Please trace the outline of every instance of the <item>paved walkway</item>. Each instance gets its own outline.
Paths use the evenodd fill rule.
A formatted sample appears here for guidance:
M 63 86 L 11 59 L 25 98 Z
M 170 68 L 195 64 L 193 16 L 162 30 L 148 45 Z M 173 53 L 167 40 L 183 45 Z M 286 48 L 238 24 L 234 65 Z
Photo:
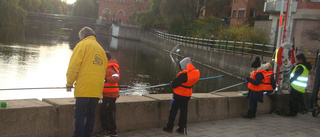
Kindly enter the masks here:
M 188 136 L 193 137 L 274 137 L 320 137 L 320 116 L 316 117 L 312 117 L 311 111 L 307 113 L 303 115 L 299 113 L 297 117 L 285 117 L 271 114 L 259 115 L 254 119 L 246 119 L 241 117 L 207 122 L 196 123 L 192 123 L 188 124 Z M 169 133 L 162 131 L 162 128 L 155 128 L 139 130 L 127 132 L 122 132 L 118 133 L 118 137 L 167 137 L 186 136 L 175 132 L 175 129 L 179 127 L 175 126 L 173 133 Z

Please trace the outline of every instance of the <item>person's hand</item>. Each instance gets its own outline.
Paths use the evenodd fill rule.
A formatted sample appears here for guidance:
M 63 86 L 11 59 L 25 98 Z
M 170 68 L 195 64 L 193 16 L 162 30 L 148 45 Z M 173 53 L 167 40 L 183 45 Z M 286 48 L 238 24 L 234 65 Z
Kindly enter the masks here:
M 249 83 L 250 78 L 251 77 L 248 77 L 246 78 Z
M 169 84 L 169 85 L 172 89 L 172 82 L 173 82 L 172 80 Z
M 70 86 L 66 86 L 66 90 L 67 92 L 71 92 L 72 85 L 70 88 Z

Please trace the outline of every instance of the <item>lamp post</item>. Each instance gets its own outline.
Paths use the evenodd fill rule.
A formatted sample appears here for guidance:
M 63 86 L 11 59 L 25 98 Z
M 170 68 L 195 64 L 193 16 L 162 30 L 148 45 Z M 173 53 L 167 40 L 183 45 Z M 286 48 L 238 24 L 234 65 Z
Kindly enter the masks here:
M 225 17 L 225 22 L 227 26 L 227 30 L 226 41 L 226 49 L 227 51 L 228 39 L 228 34 L 230 23 L 230 17 Z

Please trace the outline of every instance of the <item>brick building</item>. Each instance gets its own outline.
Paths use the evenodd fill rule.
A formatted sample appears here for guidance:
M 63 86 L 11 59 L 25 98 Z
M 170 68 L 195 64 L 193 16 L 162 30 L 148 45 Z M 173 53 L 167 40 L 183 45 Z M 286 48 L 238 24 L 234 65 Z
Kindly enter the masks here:
M 306 56 L 313 57 L 317 55 L 315 51 L 319 50 L 320 40 L 319 41 L 320 29 L 320 0 L 292 0 L 292 12 L 290 18 L 288 22 L 290 27 L 285 30 L 289 35 L 286 36 L 287 41 L 292 41 L 293 36 L 295 45 L 300 50 L 297 52 L 304 52 Z M 279 19 L 281 6 L 281 0 L 267 0 L 265 7 L 265 12 L 269 14 L 269 21 L 264 21 L 265 23 L 259 27 L 257 22 L 255 23 L 255 27 L 265 28 L 266 27 L 270 28 L 269 33 L 270 31 L 270 44 L 277 44 L 277 40 L 279 27 Z M 318 35 L 318 40 L 315 38 L 317 33 Z M 286 5 L 283 9 L 286 10 Z
M 319 48 L 320 42 L 314 37 L 310 34 L 320 34 L 320 0 L 292 0 L 291 15 L 289 22 L 288 21 L 290 27 L 286 29 L 286 41 L 291 41 L 294 36 L 294 42 L 296 47 L 300 48 L 300 51 L 304 51 L 308 53 L 307 57 L 308 56 L 315 56 L 316 52 Z M 239 23 L 247 22 L 254 26 L 255 29 L 265 29 L 269 36 L 269 44 L 273 45 L 277 45 L 278 32 L 279 28 L 279 21 L 281 5 L 282 0 L 233 0 L 231 7 L 232 7 L 230 22 L 231 26 L 232 25 Z M 284 12 L 286 9 L 286 5 L 287 0 L 284 0 Z
M 148 0 L 99 0 L 99 19 L 101 19 L 103 23 L 111 22 L 112 21 L 120 23 L 124 23 L 131 24 L 132 22 L 129 18 L 134 12 L 141 11 L 148 9 L 149 5 Z
M 265 17 L 262 15 L 266 14 L 263 12 L 264 4 L 265 0 L 233 0 L 232 4 L 232 8 L 230 22 L 231 25 L 235 25 L 234 24 L 246 22 L 246 21 L 252 25 L 254 24 L 254 22 L 257 18 L 259 19 Z

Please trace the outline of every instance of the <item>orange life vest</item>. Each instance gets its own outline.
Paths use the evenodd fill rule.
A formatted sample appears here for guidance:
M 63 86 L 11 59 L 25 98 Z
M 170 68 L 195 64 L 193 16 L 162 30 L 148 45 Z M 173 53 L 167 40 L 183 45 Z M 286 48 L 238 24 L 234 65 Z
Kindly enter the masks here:
M 103 91 L 103 96 L 105 97 L 118 98 L 119 96 L 119 88 L 104 88 Z M 109 68 L 109 72 L 111 68 L 112 69 L 117 73 L 119 78 L 120 78 L 120 74 L 118 69 L 119 67 L 119 65 L 115 62 L 116 63 L 111 63 L 114 61 L 109 60 L 107 71 L 105 77 L 106 78 L 111 76 L 107 76 L 109 75 L 108 70 Z M 118 83 L 109 83 L 108 81 L 104 83 L 104 86 L 118 86 Z
M 275 73 L 273 71 L 259 70 L 260 71 L 256 71 L 249 77 L 253 79 L 253 80 L 257 79 L 255 78 L 256 74 L 260 73 L 263 74 L 263 78 L 264 77 L 259 85 L 255 85 L 249 82 L 248 83 L 248 87 L 250 90 L 258 92 L 263 91 L 273 90 L 273 89 L 270 78 L 272 76 L 269 76 Z
M 174 93 L 178 95 L 187 97 L 191 97 L 192 93 L 192 88 L 194 84 L 198 81 L 200 77 L 200 73 L 198 69 L 195 69 L 195 68 L 192 64 L 188 63 L 187 66 L 187 70 L 184 70 L 178 73 L 177 76 L 178 76 L 182 73 L 187 73 L 187 81 L 186 83 L 182 83 L 181 85 L 176 88 L 173 89 Z

